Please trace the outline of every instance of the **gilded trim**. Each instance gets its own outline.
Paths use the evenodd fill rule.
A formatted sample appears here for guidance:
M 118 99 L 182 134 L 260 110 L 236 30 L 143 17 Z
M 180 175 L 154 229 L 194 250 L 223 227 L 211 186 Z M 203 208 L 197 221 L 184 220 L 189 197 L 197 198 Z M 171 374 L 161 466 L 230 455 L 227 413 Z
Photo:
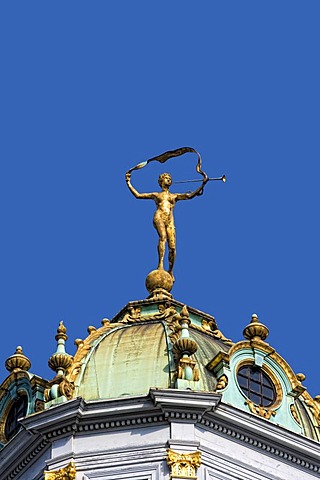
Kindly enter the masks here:
M 299 416 L 297 412 L 297 410 L 294 404 L 291 404 L 290 407 L 290 411 L 295 421 L 301 426 L 301 422 L 299 418 Z
M 276 411 L 273 409 L 261 406 L 261 405 L 254 404 L 251 400 L 246 400 L 245 403 L 249 408 L 251 412 L 264 418 L 269 419 L 272 417 L 270 416 L 274 416 L 276 415 Z
M 313 399 L 310 394 L 306 391 L 302 394 L 303 400 L 304 398 L 305 403 L 314 419 L 316 425 L 320 427 L 320 400 L 319 396 L 317 396 Z

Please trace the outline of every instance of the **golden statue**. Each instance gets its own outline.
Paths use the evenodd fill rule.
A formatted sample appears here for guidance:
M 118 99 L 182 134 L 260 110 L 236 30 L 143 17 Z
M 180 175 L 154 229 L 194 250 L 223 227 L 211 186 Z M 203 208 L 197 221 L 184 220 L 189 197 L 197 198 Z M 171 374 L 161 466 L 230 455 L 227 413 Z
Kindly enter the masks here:
M 146 280 L 146 286 L 150 293 L 156 289 L 161 289 L 170 292 L 174 280 L 173 271 L 176 255 L 176 238 L 173 211 L 177 201 L 190 199 L 203 194 L 204 187 L 209 180 L 219 180 L 226 181 L 226 177 L 214 178 L 208 178 L 208 176 L 202 169 L 202 163 L 200 154 L 191 147 L 184 147 L 161 154 L 137 165 L 129 170 L 126 174 L 126 181 L 129 189 L 134 196 L 138 199 L 152 199 L 156 204 L 156 211 L 153 218 L 153 224 L 159 236 L 158 247 L 158 265 L 157 270 L 151 271 Z M 170 173 L 162 173 L 159 177 L 158 182 L 161 188 L 161 192 L 141 193 L 136 190 L 131 183 L 131 172 L 142 168 L 152 161 L 165 162 L 170 158 L 179 156 L 186 153 L 196 153 L 198 158 L 196 170 L 202 177 L 202 180 L 190 180 L 173 182 Z M 181 183 L 198 182 L 201 181 L 201 186 L 191 192 L 183 193 L 171 193 L 169 190 L 173 183 Z M 169 267 L 167 273 L 164 268 L 164 260 L 166 245 L 168 245 L 168 259 Z
M 184 193 L 172 193 L 168 190 L 172 184 L 172 179 L 170 173 L 162 173 L 159 177 L 158 182 L 162 192 L 140 193 L 131 185 L 131 172 L 126 172 L 126 181 L 129 189 L 137 199 L 151 199 L 155 201 L 157 207 L 153 219 L 153 224 L 159 236 L 158 247 L 158 270 L 164 270 L 164 260 L 166 243 L 168 246 L 168 257 L 169 267 L 168 271 L 174 282 L 173 269 L 176 256 L 176 238 L 173 211 L 177 201 L 191 199 L 198 195 L 202 192 L 204 186 L 208 180 L 208 176 L 203 180 L 202 185 L 192 192 Z

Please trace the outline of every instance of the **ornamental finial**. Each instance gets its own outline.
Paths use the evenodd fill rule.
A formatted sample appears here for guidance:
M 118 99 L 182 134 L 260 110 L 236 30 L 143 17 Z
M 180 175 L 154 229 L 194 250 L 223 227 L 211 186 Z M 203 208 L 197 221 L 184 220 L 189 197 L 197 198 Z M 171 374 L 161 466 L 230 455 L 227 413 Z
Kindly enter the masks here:
M 256 314 L 252 314 L 252 316 L 250 324 L 246 326 L 243 332 L 243 336 L 247 339 L 251 341 L 264 341 L 267 337 L 269 333 L 269 331 L 267 327 L 260 322 L 258 317 Z
M 31 367 L 31 363 L 29 359 L 23 353 L 22 348 L 21 346 L 17 346 L 15 353 L 11 356 L 6 359 L 5 364 L 6 369 L 10 372 L 24 371 L 28 371 Z
M 57 373 L 57 376 L 63 376 L 68 367 L 71 365 L 73 357 L 66 353 L 65 348 L 65 343 L 68 337 L 67 338 L 66 332 L 67 330 L 62 321 L 61 321 L 57 330 L 57 333 L 55 337 L 57 341 L 57 349 L 55 353 L 49 358 L 48 364 L 51 369 Z

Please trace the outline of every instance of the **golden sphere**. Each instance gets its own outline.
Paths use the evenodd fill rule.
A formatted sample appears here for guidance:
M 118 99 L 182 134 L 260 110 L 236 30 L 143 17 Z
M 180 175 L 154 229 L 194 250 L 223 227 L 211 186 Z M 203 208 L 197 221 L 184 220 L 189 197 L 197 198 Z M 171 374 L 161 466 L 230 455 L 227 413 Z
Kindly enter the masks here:
M 148 275 L 146 279 L 146 287 L 150 294 L 151 293 L 156 289 L 163 289 L 169 292 L 171 291 L 173 284 L 173 280 L 171 276 L 167 271 L 163 270 L 152 270 Z

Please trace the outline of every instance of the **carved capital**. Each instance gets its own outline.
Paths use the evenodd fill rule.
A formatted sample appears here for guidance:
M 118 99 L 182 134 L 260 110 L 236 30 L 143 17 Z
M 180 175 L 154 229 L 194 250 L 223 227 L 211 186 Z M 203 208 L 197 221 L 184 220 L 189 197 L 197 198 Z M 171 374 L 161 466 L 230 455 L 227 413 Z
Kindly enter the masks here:
M 44 480 L 75 480 L 76 476 L 76 468 L 74 462 L 70 462 L 66 467 L 58 470 L 52 471 L 45 471 L 44 474 Z
M 178 453 L 168 448 L 167 453 L 166 461 L 170 470 L 170 478 L 197 479 L 197 470 L 201 464 L 201 452 L 197 451 L 192 453 Z

